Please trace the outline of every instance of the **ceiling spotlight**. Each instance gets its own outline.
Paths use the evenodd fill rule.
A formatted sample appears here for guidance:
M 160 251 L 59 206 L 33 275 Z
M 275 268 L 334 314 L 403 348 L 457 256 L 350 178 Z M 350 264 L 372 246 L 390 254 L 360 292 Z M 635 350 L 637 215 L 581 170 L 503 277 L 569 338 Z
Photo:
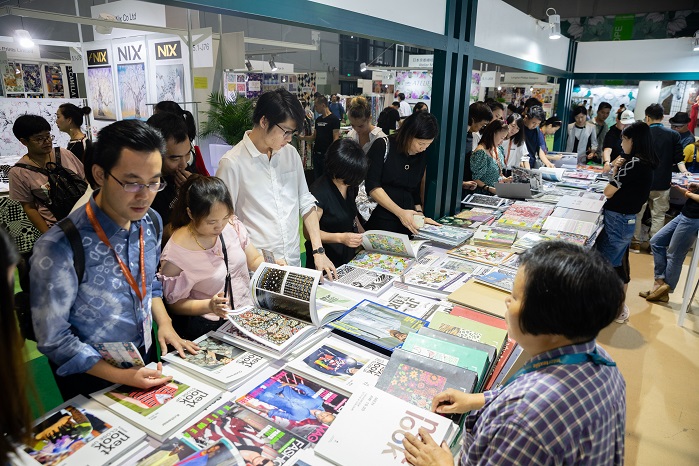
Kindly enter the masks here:
M 548 22 L 550 30 L 549 31 L 549 39 L 560 39 L 561 35 L 560 15 L 556 14 L 556 10 L 553 8 L 549 8 L 545 11 L 548 17 Z M 549 11 L 553 11 L 550 15 Z
M 269 60 L 269 64 L 272 72 L 274 72 L 278 70 L 278 68 L 274 60 L 274 57 L 273 57 Z
M 697 52 L 698 50 L 699 52 L 699 30 L 698 30 L 694 33 L 693 40 L 693 51 Z
M 498 86 L 497 89 L 499 91 L 503 90 L 502 89 L 502 86 Z
M 253 67 L 249 59 L 246 59 L 245 61 L 245 65 L 248 71 L 251 72 L 253 69 Z
M 367 66 L 365 62 L 362 62 L 360 65 L 360 72 L 364 72 L 367 71 Z
M 15 38 L 21 48 L 33 48 L 35 45 L 28 30 L 22 29 L 17 29 L 15 32 Z

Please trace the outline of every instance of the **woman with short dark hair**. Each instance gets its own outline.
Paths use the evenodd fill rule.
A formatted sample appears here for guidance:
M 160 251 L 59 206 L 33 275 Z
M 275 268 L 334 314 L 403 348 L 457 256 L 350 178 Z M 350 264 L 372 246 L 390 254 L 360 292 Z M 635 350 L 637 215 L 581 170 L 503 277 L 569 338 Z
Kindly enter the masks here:
M 325 172 L 309 189 L 317 200 L 321 239 L 325 248 L 325 253 L 336 267 L 350 261 L 354 257 L 357 247 L 361 246 L 362 236 L 358 229 L 356 198 L 359 185 L 364 181 L 368 167 L 368 160 L 359 144 L 347 137 L 333 142 L 326 153 Z M 307 257 L 306 268 L 316 268 L 311 254 Z M 311 249 L 310 241 L 306 241 L 306 250 Z
M 532 358 L 499 388 L 476 394 L 450 389 L 433 397 L 432 410 L 445 415 L 472 412 L 465 418 L 461 454 L 461 465 L 492 464 L 542 465 L 555 464 L 618 465 L 623 463 L 626 413 L 624 379 L 607 352 L 596 343 L 596 336 L 615 319 L 625 299 L 622 284 L 612 268 L 598 253 L 562 241 L 542 242 L 520 256 L 520 264 L 511 295 L 506 299 L 508 335 Z M 403 442 L 407 462 L 415 466 L 453 466 L 454 460 L 448 446 L 436 444 L 426 429 L 420 427 L 418 436 L 407 433 Z
M 471 167 L 473 178 L 477 185 L 477 191 L 484 194 L 495 195 L 495 184 L 503 179 L 503 170 L 505 167 L 504 155 L 502 146 L 500 145 L 509 132 L 509 126 L 505 121 L 499 120 L 494 120 L 487 125 L 483 131 L 481 139 L 478 145 L 471 155 Z
M 397 133 L 388 138 L 388 152 L 385 151 L 385 144 L 376 140 L 368 154 L 370 164 L 366 179 L 366 192 L 378 203 L 366 225 L 367 230 L 384 230 L 407 234 L 416 234 L 418 230 L 415 217 L 424 216 L 421 195 L 421 183 L 426 171 L 427 161 L 427 150 L 439 133 L 438 123 L 434 116 L 425 112 L 413 113 L 406 118 Z M 425 218 L 425 223 L 437 223 L 429 218 Z

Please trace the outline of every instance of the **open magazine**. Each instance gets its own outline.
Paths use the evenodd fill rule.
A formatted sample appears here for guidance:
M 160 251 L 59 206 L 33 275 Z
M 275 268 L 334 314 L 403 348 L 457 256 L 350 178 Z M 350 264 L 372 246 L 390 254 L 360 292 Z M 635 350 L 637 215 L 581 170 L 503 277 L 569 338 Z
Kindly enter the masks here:
M 254 305 L 241 308 L 230 313 L 228 318 L 241 333 L 253 340 L 278 351 L 282 351 L 294 345 L 327 323 L 343 314 L 348 309 L 334 303 L 325 291 L 320 294 L 325 298 L 317 303 L 316 299 L 320 278 L 320 271 L 302 268 L 263 263 L 254 274 L 250 284 Z
M 425 253 L 426 243 L 429 241 L 423 240 L 410 240 L 407 235 L 381 230 L 370 230 L 363 234 L 362 246 L 368 251 L 373 251 L 414 258 L 418 258 Z

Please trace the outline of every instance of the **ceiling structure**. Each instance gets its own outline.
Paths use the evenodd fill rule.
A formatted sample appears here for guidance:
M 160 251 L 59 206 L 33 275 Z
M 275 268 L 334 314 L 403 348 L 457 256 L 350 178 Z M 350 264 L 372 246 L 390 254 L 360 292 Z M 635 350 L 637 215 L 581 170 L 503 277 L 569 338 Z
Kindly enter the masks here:
M 680 11 L 684 10 L 699 11 L 699 0 L 673 0 L 661 3 L 656 0 L 586 0 L 582 1 L 560 0 L 503 0 L 508 4 L 529 15 L 542 20 L 547 20 L 546 10 L 553 7 L 562 19 L 571 18 L 616 15 L 627 14 L 644 14 L 658 12 Z

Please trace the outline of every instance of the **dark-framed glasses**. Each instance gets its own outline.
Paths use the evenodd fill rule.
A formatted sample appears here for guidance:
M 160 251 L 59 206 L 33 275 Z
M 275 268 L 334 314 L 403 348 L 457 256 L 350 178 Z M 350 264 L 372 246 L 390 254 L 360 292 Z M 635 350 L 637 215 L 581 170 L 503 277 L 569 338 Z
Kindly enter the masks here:
M 278 124 L 275 124 L 275 127 L 276 126 L 284 132 L 284 138 L 291 137 L 297 134 L 298 134 L 298 130 L 286 130 Z
M 145 184 L 139 183 L 124 183 L 115 177 L 109 172 L 107 172 L 107 175 L 112 177 L 116 182 L 120 184 L 125 191 L 131 193 L 136 193 L 140 192 L 145 188 L 149 189 L 152 192 L 160 192 L 167 186 L 167 182 L 164 180 L 157 182 Z
M 45 142 L 52 141 L 55 139 L 55 135 L 47 134 L 49 135 L 41 136 L 36 136 L 29 138 L 29 140 L 35 143 L 41 143 Z

